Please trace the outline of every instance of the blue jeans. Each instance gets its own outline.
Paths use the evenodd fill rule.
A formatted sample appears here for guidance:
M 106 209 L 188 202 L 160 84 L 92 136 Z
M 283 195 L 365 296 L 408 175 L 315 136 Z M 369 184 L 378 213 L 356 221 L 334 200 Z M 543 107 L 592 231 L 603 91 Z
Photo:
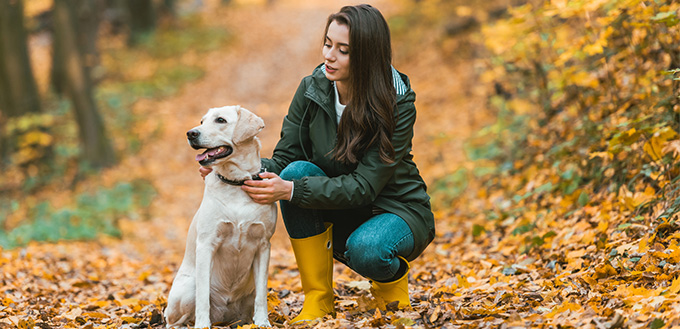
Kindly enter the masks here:
M 334 258 L 348 266 L 360 275 L 376 281 L 388 282 L 398 279 L 395 275 L 399 274 L 400 262 L 398 256 L 406 257 L 413 251 L 414 245 L 413 233 L 407 223 L 400 217 L 391 213 L 374 214 L 372 206 L 362 208 L 331 210 L 301 208 L 287 201 L 281 200 L 280 206 L 285 226 L 290 237 L 295 239 L 304 238 L 317 235 L 325 231 L 324 221 L 333 223 L 333 252 Z M 297 161 L 290 164 L 280 172 L 280 177 L 285 180 L 299 179 L 308 176 L 327 176 L 318 166 L 310 162 L 302 161 Z

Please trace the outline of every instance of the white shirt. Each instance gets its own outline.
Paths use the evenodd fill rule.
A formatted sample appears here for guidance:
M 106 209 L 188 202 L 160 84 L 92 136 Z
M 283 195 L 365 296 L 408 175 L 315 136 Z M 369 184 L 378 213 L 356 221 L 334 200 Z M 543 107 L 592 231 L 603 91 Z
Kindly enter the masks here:
M 342 115 L 346 107 L 346 105 L 341 104 L 339 98 L 336 82 L 333 82 L 333 84 L 335 92 L 335 107 L 337 120 L 338 124 Z

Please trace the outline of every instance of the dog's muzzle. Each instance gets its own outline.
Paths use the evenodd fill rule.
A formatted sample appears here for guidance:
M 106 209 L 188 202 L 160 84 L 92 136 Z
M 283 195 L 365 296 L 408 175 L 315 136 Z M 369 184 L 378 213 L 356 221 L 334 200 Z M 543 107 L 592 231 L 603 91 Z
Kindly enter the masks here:
M 223 145 L 216 147 L 209 147 L 201 145 L 199 139 L 200 135 L 200 131 L 193 129 L 187 132 L 187 138 L 189 143 L 192 148 L 197 149 L 206 149 L 203 153 L 196 155 L 196 162 L 197 160 L 201 166 L 206 166 L 218 159 L 225 158 L 233 153 L 233 147 L 229 145 Z

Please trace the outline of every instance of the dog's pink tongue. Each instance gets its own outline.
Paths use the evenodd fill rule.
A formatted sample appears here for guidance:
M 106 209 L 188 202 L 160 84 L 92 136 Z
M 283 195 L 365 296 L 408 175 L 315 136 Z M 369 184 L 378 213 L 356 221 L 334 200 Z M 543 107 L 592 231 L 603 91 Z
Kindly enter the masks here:
M 210 157 L 214 156 L 218 153 L 221 153 L 223 149 L 222 147 L 219 147 L 215 148 L 209 149 L 204 152 L 203 153 L 196 156 L 196 161 L 201 161 L 208 157 Z
M 201 161 L 205 159 L 208 155 L 207 156 L 207 152 L 204 152 L 204 153 L 196 155 L 196 161 Z

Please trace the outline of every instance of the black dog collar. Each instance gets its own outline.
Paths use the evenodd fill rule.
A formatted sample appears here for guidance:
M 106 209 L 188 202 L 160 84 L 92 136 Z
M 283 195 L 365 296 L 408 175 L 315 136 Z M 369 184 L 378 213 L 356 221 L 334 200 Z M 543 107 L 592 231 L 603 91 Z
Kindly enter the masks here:
M 249 179 L 237 181 L 235 180 L 231 180 L 225 177 L 218 173 L 216 173 L 217 177 L 223 182 L 227 184 L 238 186 L 242 186 L 246 180 L 249 180 Z M 251 176 L 250 180 L 263 180 L 264 179 L 259 176 L 260 173 L 266 172 L 266 169 L 262 168 L 261 168 L 260 172 L 257 174 Z

